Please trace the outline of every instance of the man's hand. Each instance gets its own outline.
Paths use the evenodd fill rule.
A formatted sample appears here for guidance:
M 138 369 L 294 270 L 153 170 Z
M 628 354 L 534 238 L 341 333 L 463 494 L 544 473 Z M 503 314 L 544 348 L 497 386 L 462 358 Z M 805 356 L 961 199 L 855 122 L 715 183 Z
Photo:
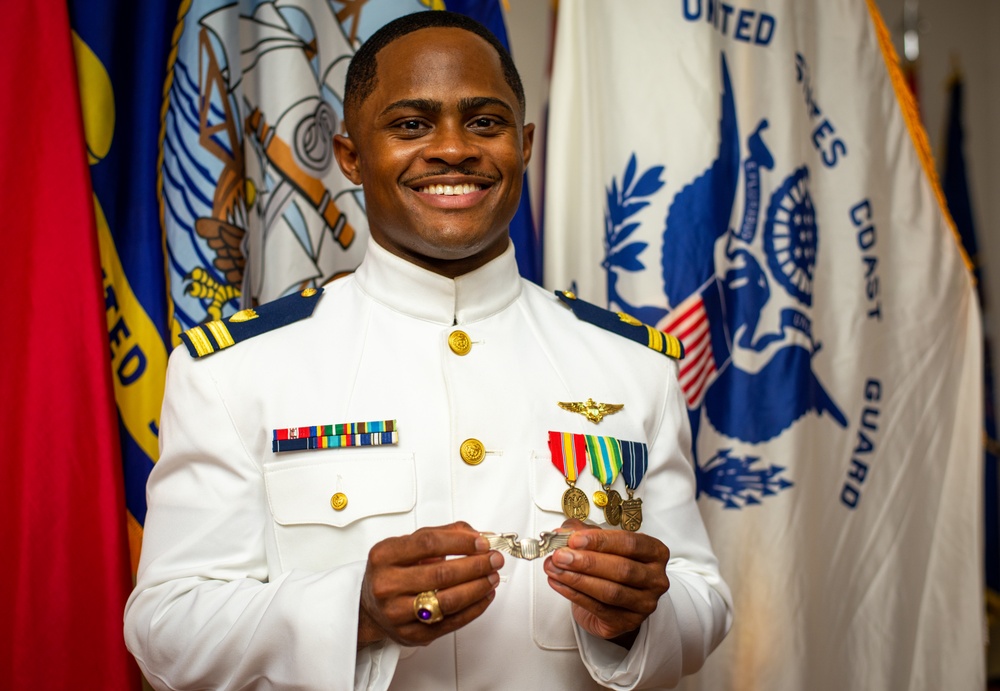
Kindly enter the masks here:
M 573 618 L 583 629 L 600 638 L 612 639 L 629 648 L 639 626 L 656 608 L 660 597 L 668 590 L 670 584 L 665 572 L 670 550 L 657 539 L 647 535 L 620 530 L 602 530 L 573 519 L 564 522 L 562 529 L 574 530 L 567 547 L 559 549 L 543 564 L 551 588 L 572 602 Z
M 489 543 L 465 522 L 459 522 L 447 526 L 423 528 L 409 535 L 383 540 L 370 549 L 362 586 L 358 631 L 358 648 L 389 638 L 403 645 L 422 646 L 469 623 L 483 613 L 494 597 L 499 577 L 497 572 L 504 562 L 502 554 L 489 550 Z M 433 624 L 425 624 L 416 619 L 413 609 L 414 598 L 422 591 L 435 591 L 445 619 Z

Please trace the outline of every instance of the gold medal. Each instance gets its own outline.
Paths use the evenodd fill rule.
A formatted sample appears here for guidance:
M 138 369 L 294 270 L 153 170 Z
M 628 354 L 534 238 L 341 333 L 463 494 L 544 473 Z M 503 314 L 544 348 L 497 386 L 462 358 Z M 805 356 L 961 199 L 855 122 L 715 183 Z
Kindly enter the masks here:
M 608 493 L 608 499 L 607 504 L 604 508 L 605 517 L 607 522 L 611 525 L 616 526 L 620 523 L 622 515 L 622 500 L 621 496 L 617 491 L 612 489 Z
M 641 526 L 642 520 L 642 500 L 638 498 L 633 498 L 631 490 L 628 490 L 629 498 L 622 503 L 622 511 L 621 522 L 622 526 L 625 530 L 633 532 L 638 531 Z
M 595 505 L 602 508 L 606 506 L 608 502 L 608 496 L 603 490 L 599 490 L 594 492 L 593 496 L 593 500 Z
M 564 513 L 568 518 L 584 521 L 589 516 L 589 502 L 585 493 L 570 483 L 570 487 L 564 493 L 562 497 L 562 505 Z
M 585 520 L 589 514 L 589 502 L 585 493 L 575 486 L 579 471 L 583 468 L 586 462 L 586 448 L 583 435 L 549 431 L 549 446 L 554 467 L 563 474 L 569 487 L 562 496 L 562 505 L 564 514 L 569 518 L 574 519 Z

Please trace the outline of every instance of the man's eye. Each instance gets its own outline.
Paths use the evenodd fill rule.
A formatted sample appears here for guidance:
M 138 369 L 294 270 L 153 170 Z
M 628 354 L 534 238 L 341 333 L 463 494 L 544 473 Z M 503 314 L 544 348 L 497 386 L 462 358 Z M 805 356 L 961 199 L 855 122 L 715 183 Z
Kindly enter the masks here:
M 408 130 L 414 130 L 418 129 L 422 127 L 422 123 L 418 120 L 407 120 L 400 123 L 400 128 Z
M 485 117 L 476 118 L 473 122 L 473 126 L 479 128 L 486 128 L 494 126 L 496 122 L 493 118 Z

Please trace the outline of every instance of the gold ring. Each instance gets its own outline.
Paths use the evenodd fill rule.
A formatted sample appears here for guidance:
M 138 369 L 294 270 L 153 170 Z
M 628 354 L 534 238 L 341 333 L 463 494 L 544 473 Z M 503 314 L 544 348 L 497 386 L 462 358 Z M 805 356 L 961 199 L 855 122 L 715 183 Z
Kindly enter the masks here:
M 427 624 L 433 624 L 441 621 L 444 617 L 435 591 L 425 591 L 420 593 L 414 598 L 413 609 L 415 617 L 421 622 Z

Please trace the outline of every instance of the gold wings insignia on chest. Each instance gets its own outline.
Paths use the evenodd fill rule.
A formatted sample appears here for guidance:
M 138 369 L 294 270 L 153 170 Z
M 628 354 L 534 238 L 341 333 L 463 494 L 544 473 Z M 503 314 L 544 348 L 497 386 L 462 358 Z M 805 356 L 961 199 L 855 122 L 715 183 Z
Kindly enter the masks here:
M 583 415 L 589 420 L 595 424 L 599 423 L 605 416 L 613 414 L 621 410 L 625 406 L 621 404 L 596 403 L 592 398 L 588 398 L 586 402 L 558 402 L 558 405 L 565 410 Z

